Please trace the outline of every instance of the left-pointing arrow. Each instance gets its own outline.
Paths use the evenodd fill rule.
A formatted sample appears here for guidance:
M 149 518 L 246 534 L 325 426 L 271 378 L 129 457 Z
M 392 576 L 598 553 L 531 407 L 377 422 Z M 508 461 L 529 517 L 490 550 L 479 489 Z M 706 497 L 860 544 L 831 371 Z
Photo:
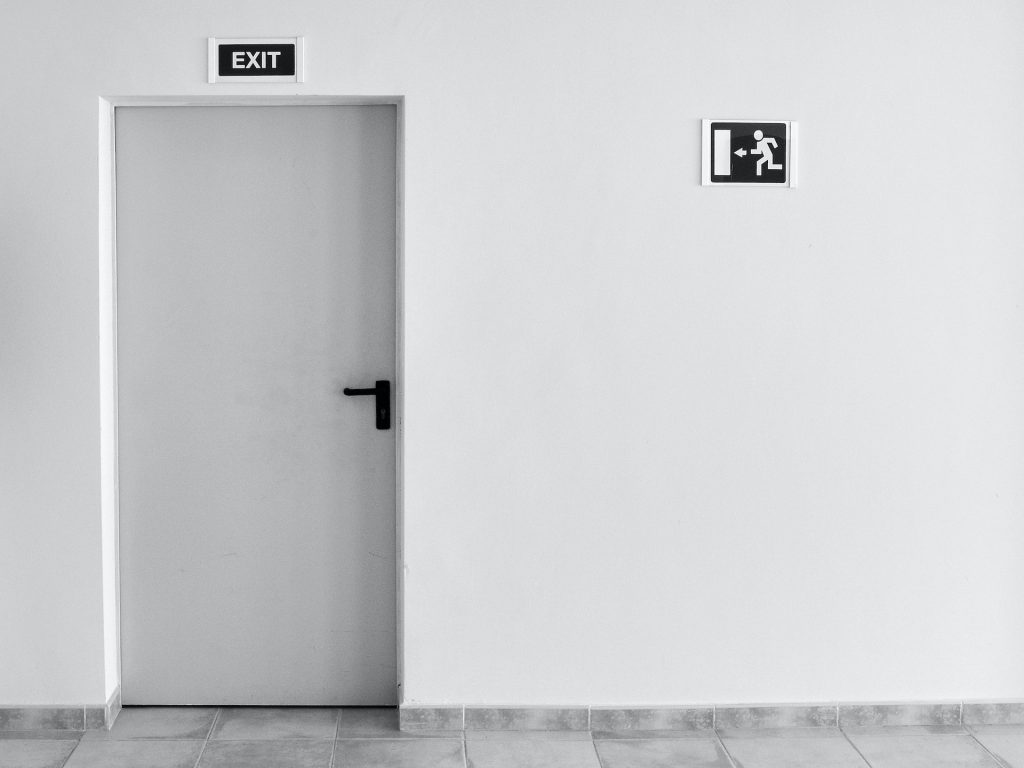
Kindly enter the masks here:
M 738 156 L 743 157 L 747 154 L 746 150 L 741 148 L 741 149 L 735 151 L 734 153 Z

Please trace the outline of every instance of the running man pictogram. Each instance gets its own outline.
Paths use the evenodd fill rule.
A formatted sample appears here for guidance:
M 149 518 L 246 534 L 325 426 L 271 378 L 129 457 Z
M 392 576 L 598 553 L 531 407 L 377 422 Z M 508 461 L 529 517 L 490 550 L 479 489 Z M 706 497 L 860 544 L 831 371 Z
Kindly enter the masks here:
M 758 154 L 762 156 L 757 162 L 756 172 L 757 176 L 762 176 L 762 167 L 767 163 L 768 170 L 780 170 L 784 167 L 782 165 L 773 163 L 774 158 L 773 156 L 772 147 L 778 148 L 778 144 L 775 138 L 769 137 L 765 138 L 762 130 L 756 130 L 754 133 L 754 138 L 757 142 L 756 148 L 750 150 L 750 155 Z

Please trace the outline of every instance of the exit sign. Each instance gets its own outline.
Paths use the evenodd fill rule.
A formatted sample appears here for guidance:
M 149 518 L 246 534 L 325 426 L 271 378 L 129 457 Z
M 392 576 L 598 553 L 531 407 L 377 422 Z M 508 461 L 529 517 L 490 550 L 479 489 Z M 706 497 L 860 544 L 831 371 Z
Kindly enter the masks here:
M 285 38 L 209 38 L 208 53 L 208 83 L 288 83 L 303 82 L 303 37 Z
M 703 120 L 702 125 L 702 185 L 710 186 L 796 187 L 797 183 L 797 123 L 792 121 L 752 120 Z

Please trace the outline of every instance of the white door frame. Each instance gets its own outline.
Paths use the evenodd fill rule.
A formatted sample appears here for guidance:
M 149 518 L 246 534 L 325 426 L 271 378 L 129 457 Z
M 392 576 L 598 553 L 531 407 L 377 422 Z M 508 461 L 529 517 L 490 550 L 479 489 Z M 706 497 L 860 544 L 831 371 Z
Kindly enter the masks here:
M 404 207 L 404 96 L 250 96 L 226 95 L 219 96 L 149 97 L 145 96 L 103 97 L 99 98 L 99 304 L 101 449 L 100 453 L 105 684 L 107 699 L 120 702 L 121 665 L 120 630 L 120 578 L 118 538 L 117 405 L 116 216 L 115 110 L 122 107 L 165 107 L 348 106 L 392 105 L 396 107 L 396 232 L 395 275 L 396 297 L 396 379 L 394 387 L 394 424 L 396 443 L 396 619 L 398 703 L 404 703 L 404 558 L 403 554 L 404 518 Z

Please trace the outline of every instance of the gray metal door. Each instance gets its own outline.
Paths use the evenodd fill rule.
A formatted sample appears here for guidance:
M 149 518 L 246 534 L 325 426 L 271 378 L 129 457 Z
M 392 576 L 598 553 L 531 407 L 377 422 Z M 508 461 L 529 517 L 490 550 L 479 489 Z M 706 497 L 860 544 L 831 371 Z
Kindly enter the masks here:
M 395 377 L 396 255 L 396 107 L 376 106 L 120 107 L 116 110 L 117 325 L 122 694 L 126 704 L 383 705 L 396 703 L 395 429 L 377 429 L 374 397 L 344 397 L 344 387 L 367 387 Z

